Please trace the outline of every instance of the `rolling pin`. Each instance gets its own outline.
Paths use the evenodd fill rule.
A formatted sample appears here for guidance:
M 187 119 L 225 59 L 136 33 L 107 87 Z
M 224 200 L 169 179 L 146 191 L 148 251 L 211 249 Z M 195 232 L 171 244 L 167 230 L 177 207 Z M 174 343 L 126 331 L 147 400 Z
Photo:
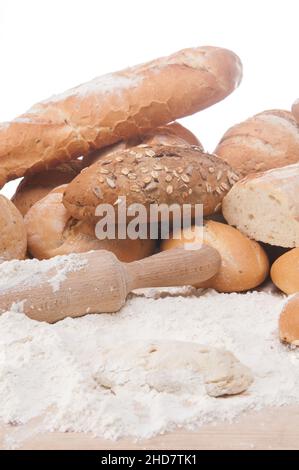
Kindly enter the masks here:
M 159 253 L 144 259 L 128 263 L 120 262 L 112 252 L 101 250 L 76 255 L 78 269 L 67 270 L 68 258 L 64 263 L 62 276 L 58 287 L 53 286 L 52 280 L 59 278 L 59 268 L 51 266 L 48 271 L 44 270 L 36 282 L 34 276 L 27 281 L 18 281 L 16 275 L 16 283 L 8 288 L 3 288 L 0 292 L 0 311 L 6 311 L 11 309 L 13 304 L 19 306 L 26 315 L 35 320 L 53 323 L 68 317 L 77 317 L 92 313 L 110 313 L 118 311 L 125 303 L 128 293 L 137 288 L 189 285 L 208 280 L 216 274 L 221 264 L 221 259 L 218 251 L 207 245 L 203 245 L 198 249 L 188 249 L 178 248 Z

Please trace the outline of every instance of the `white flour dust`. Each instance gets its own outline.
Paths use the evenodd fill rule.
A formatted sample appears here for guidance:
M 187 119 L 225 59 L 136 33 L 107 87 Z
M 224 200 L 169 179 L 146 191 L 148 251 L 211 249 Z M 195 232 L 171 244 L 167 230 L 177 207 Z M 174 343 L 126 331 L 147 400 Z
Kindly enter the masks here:
M 8 312 L 0 316 L 0 422 L 19 424 L 38 421 L 38 432 L 50 430 L 91 432 L 96 435 L 114 439 L 126 436 L 145 438 L 182 426 L 193 429 L 204 423 L 220 420 L 231 420 L 244 411 L 299 402 L 299 352 L 282 345 L 278 340 L 277 321 L 283 300 L 283 296 L 262 292 L 239 294 L 219 294 L 213 291 L 200 292 L 190 288 L 165 290 L 153 289 L 131 295 L 125 307 L 117 314 L 88 315 L 77 319 L 70 318 L 52 325 L 31 320 L 21 313 Z M 178 375 L 179 387 L 167 391 L 147 386 L 136 379 L 134 362 L 125 360 L 105 365 L 109 370 L 109 383 L 99 379 L 103 369 L 103 358 L 116 351 L 125 357 L 129 347 L 135 348 L 137 338 L 139 342 L 166 340 L 186 341 L 229 350 L 244 364 L 252 370 L 254 381 L 245 393 L 225 398 L 213 398 L 203 391 L 194 373 Z M 174 355 L 180 353 L 179 345 Z

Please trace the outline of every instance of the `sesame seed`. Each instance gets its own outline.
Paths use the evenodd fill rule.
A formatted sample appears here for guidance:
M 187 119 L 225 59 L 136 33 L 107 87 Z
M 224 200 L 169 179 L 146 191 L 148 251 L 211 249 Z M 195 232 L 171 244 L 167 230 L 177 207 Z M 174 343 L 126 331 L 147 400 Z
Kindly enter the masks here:
M 125 169 L 124 167 L 121 171 L 121 173 L 126 176 L 129 174 L 130 170 L 129 169 L 125 167 Z
M 167 182 L 171 182 L 172 181 L 172 177 L 169 173 L 167 176 L 166 174 L 165 181 Z
M 118 156 L 114 159 L 118 162 L 123 162 L 123 157 L 119 156 Z
M 145 154 L 150 157 L 154 157 L 155 156 L 155 152 L 152 150 L 147 150 L 146 149 Z
M 102 174 L 109 174 L 109 170 L 108 170 L 104 168 L 100 168 L 99 172 Z
M 178 167 L 176 171 L 177 171 L 178 175 L 179 174 L 183 173 L 184 170 L 182 169 L 184 168 Z
M 139 170 L 143 173 L 148 173 L 149 169 L 144 167 L 143 167 Z
M 116 185 L 113 179 L 107 177 L 106 180 L 106 182 L 110 188 L 115 188 L 116 186 Z
M 216 177 L 216 178 L 218 182 L 221 178 L 223 173 L 222 170 L 219 170 Z
M 183 180 L 186 184 L 187 183 L 191 180 L 190 179 L 186 174 L 184 174 L 181 176 L 182 182 Z
M 151 182 L 146 186 L 145 190 L 148 191 L 152 191 L 156 189 L 158 188 L 156 187 L 158 187 L 156 183 L 152 182 Z
M 213 167 L 209 167 L 208 169 L 209 173 L 214 173 L 215 172 L 215 168 Z
M 143 180 L 144 183 L 147 184 L 151 182 L 151 176 L 146 176 Z
M 154 179 L 158 179 L 159 175 L 160 174 L 156 171 L 152 171 L 151 174 L 151 175 Z
M 129 179 L 134 180 L 137 178 L 136 174 L 134 173 L 129 173 L 128 176 Z
M 154 164 L 153 166 L 154 170 L 158 170 L 159 171 L 163 169 L 161 165 L 159 164 Z
M 167 194 L 172 194 L 173 190 L 173 186 L 172 185 L 168 185 L 166 189 Z
M 134 192 L 140 192 L 140 187 L 137 185 L 132 185 L 130 188 L 131 191 Z

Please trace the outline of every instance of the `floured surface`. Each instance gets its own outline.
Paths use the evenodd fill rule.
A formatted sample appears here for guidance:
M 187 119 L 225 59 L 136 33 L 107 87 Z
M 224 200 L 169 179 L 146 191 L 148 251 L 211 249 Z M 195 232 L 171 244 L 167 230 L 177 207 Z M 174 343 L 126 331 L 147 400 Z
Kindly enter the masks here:
M 193 430 L 199 425 L 213 421 L 231 420 L 244 411 L 271 406 L 299 403 L 299 352 L 281 345 L 278 340 L 277 323 L 279 312 L 284 299 L 278 295 L 262 293 L 234 294 L 218 294 L 212 291 L 202 293 L 193 289 L 185 288 L 167 291 L 154 289 L 132 296 L 120 313 L 111 315 L 91 315 L 77 319 L 68 319 L 53 325 L 35 322 L 18 313 L 5 313 L 0 318 L 0 399 L 1 403 L 0 418 L 2 422 L 19 423 L 37 419 L 37 424 L 33 425 L 32 433 L 49 430 L 88 432 L 107 438 L 130 436 L 134 438 L 146 438 L 161 432 L 170 431 L 179 425 Z M 250 367 L 255 381 L 244 394 L 223 398 L 214 398 L 209 396 L 198 387 L 181 387 L 180 391 L 159 391 L 148 386 L 141 386 L 130 379 L 115 390 L 100 384 L 98 378 L 103 355 L 117 349 L 125 352 L 126 344 L 137 341 L 168 340 L 187 341 L 229 350 L 244 364 Z M 25 437 L 15 432 L 15 441 L 7 440 L 7 446 L 15 445 Z M 115 381 L 123 371 L 115 369 Z M 134 369 L 127 376 L 134 374 Z

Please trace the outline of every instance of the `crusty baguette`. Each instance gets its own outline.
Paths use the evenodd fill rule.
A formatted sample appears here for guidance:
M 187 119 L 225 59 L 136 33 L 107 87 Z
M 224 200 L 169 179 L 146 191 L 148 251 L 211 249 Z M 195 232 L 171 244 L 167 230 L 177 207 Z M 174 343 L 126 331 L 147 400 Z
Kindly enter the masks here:
M 250 175 L 239 181 L 235 184 L 224 199 L 222 205 L 223 214 L 228 223 L 235 226 L 244 233 L 253 239 L 273 245 L 289 248 L 299 246 L 299 163 L 275 169 L 263 173 Z
M 299 160 L 299 126 L 291 113 L 283 110 L 269 110 L 258 114 L 230 128 L 224 135 L 215 150 L 216 154 L 227 161 L 236 171 L 243 176 L 253 173 L 267 170 L 295 163 Z
M 135 147 L 108 155 L 84 170 L 67 186 L 64 197 L 64 205 L 72 216 L 77 219 L 94 219 L 96 207 L 100 204 L 106 204 L 117 205 L 121 195 L 126 197 L 127 206 L 136 203 L 142 204 L 148 210 L 151 204 L 203 204 L 204 214 L 208 215 L 220 209 L 223 197 L 238 178 L 227 163 L 216 156 L 203 153 L 200 148 L 193 146 L 171 146 L 159 145 L 153 146 L 145 145 L 140 147 Z
M 180 238 L 171 238 L 162 242 L 162 249 L 165 250 L 182 246 L 187 246 L 191 243 L 204 243 L 210 245 L 218 251 L 221 257 L 221 266 L 218 273 L 214 277 L 203 283 L 197 284 L 196 287 L 207 288 L 212 288 L 220 292 L 239 292 L 254 288 L 262 283 L 268 275 L 269 269 L 269 262 L 266 254 L 262 247 L 256 242 L 248 238 L 236 229 L 228 225 L 211 220 L 205 222 L 202 233 L 203 237 L 192 237 L 194 227 L 184 233 L 187 237 L 185 239 L 183 231 Z
M 66 254 L 87 252 L 93 250 L 107 250 L 112 252 L 116 255 L 118 259 L 124 262 L 129 262 L 149 256 L 155 251 L 155 241 L 150 239 L 140 239 L 132 240 L 128 238 L 124 239 L 110 239 L 100 240 L 96 238 L 95 229 L 95 224 L 88 221 L 77 221 L 70 216 L 62 203 L 63 193 L 66 185 L 57 187 L 31 207 L 25 217 L 25 224 L 28 236 L 28 249 L 31 255 L 39 259 L 43 259 Z
M 30 208 L 39 200 L 46 196 L 51 190 L 61 185 L 69 183 L 83 168 L 94 163 L 106 155 L 118 150 L 131 147 L 135 145 L 144 143 L 170 145 L 196 145 L 202 148 L 201 144 L 197 138 L 193 133 L 177 122 L 174 122 L 167 125 L 159 127 L 153 131 L 143 136 L 124 142 L 124 141 L 94 152 L 82 160 L 78 159 L 62 164 L 57 167 L 48 169 L 37 173 L 29 174 L 23 178 L 16 190 L 12 200 L 23 216 L 27 213 Z
M 0 124 L 0 186 L 7 181 L 24 175 L 29 170 L 40 171 L 51 166 L 88 154 L 95 150 L 135 136 L 142 135 L 150 130 L 179 118 L 199 111 L 221 100 L 231 93 L 240 82 L 242 71 L 242 67 L 239 58 L 229 50 L 209 46 L 205 47 L 186 49 L 169 56 L 98 78 L 35 105 L 29 111 L 10 122 Z
M 298 123 L 299 123 L 299 99 L 295 101 L 292 107 L 292 112 Z
M 271 269 L 271 277 L 274 284 L 281 290 L 287 294 L 293 294 L 299 291 L 299 248 L 295 248 L 288 251 L 282 255 L 272 264 Z

